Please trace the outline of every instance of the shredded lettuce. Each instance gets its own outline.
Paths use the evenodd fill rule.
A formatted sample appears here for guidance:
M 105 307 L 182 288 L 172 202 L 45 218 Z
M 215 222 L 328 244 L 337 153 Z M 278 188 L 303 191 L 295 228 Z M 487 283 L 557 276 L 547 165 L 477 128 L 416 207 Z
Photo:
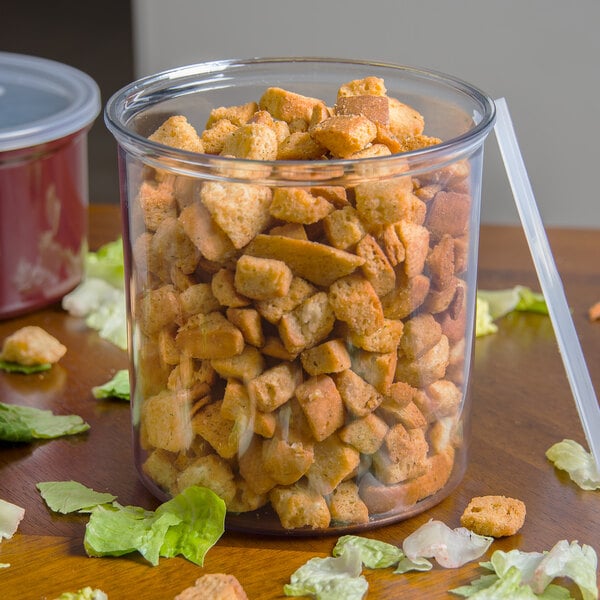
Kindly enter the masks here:
M 561 540 L 548 552 L 523 552 L 516 550 L 505 552 L 498 550 L 493 553 L 489 562 L 479 564 L 484 568 L 493 572 L 475 580 L 468 585 L 451 590 L 453 594 L 478 600 L 486 599 L 501 600 L 525 599 L 562 600 L 571 598 L 569 591 L 563 586 L 551 583 L 554 579 L 563 577 L 571 579 L 580 589 L 583 600 L 598 600 L 598 590 L 596 581 L 597 557 L 592 547 L 585 545 L 581 546 L 575 541 L 570 543 L 566 540 Z
M 75 482 L 45 482 L 37 486 L 51 510 L 62 512 L 90 511 L 90 516 L 84 538 L 84 546 L 88 556 L 120 556 L 137 551 L 153 565 L 157 565 L 161 556 L 167 558 L 181 555 L 201 567 L 206 554 L 223 534 L 226 509 L 224 501 L 208 488 L 191 486 L 153 511 L 133 506 L 122 506 L 109 494 L 98 493 Z
M 76 415 L 55 415 L 50 411 L 27 406 L 8 404 L 0 402 L 0 440 L 12 442 L 29 442 L 35 439 L 48 439 L 77 434 L 88 430 L 90 426 L 80 417 Z
M 390 567 L 396 565 L 404 556 L 402 550 L 396 546 L 382 541 L 353 535 L 346 535 L 339 538 L 334 548 L 332 553 L 334 557 L 341 556 L 350 545 L 358 549 L 362 564 L 367 568 L 374 569 Z
M 127 369 L 123 369 L 116 372 L 114 376 L 107 382 L 98 386 L 92 387 L 92 393 L 95 399 L 116 398 L 129 401 L 130 399 L 130 389 L 129 372 Z
M 0 499 L 0 541 L 3 539 L 10 539 L 16 531 L 25 514 L 25 509 L 7 501 Z
M 108 600 L 108 596 L 102 590 L 98 589 L 93 589 L 90 587 L 86 587 L 76 592 L 67 592 L 63 593 L 57 598 L 54 600 Z
M 459 567 L 470 561 L 477 559 L 485 553 L 493 542 L 493 538 L 476 534 L 463 527 L 451 529 L 441 521 L 430 520 L 419 528 L 405 539 L 402 546 L 403 551 L 407 558 L 418 563 L 420 559 L 433 557 L 442 567 L 453 568 Z
M 84 279 L 73 291 L 63 297 L 62 306 L 71 315 L 85 318 L 87 326 L 98 331 L 99 335 L 122 349 L 127 349 L 126 305 L 124 287 L 124 268 L 123 245 L 121 238 L 103 246 L 96 252 L 89 252 L 86 257 L 86 266 Z
M 512 288 L 497 290 L 477 290 L 476 336 L 481 336 L 497 332 L 495 321 L 513 311 L 522 311 L 533 312 L 548 315 L 548 307 L 542 294 L 534 291 L 525 286 L 519 285 Z
M 52 365 L 50 363 L 46 363 L 31 365 L 25 365 L 15 362 L 7 361 L 0 359 L 0 370 L 10 373 L 33 374 L 45 371 L 51 369 Z
M 362 569 L 361 551 L 357 544 L 345 544 L 338 557 L 316 557 L 309 560 L 292 574 L 289 584 L 284 585 L 284 592 L 286 596 L 310 596 L 318 600 L 360 600 L 365 597 L 368 590 L 368 583 L 361 573 Z
M 112 503 L 116 498 L 113 494 L 97 492 L 75 481 L 56 481 L 52 482 L 40 482 L 36 486 L 45 502 L 51 510 L 64 514 L 75 512 L 86 512 L 98 505 Z
M 123 242 L 121 237 L 102 246 L 95 252 L 87 252 L 85 259 L 85 269 L 86 277 L 91 278 L 98 278 L 106 281 L 114 287 L 123 289 L 124 285 L 124 261 Z
M 546 457 L 553 463 L 556 468 L 566 471 L 574 482 L 580 487 L 585 490 L 595 490 L 600 489 L 600 472 L 591 453 L 587 452 L 581 445 L 574 441 L 569 439 L 565 439 L 550 447 L 546 452 Z

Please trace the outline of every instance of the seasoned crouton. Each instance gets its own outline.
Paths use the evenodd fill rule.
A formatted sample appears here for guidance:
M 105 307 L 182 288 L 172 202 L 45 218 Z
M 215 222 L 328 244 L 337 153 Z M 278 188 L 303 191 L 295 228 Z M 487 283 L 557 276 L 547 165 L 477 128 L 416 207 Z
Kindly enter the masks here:
M 183 314 L 187 317 L 200 313 L 207 314 L 216 310 L 220 307 L 219 302 L 214 295 L 210 284 L 206 283 L 199 283 L 190 286 L 179 294 L 179 303 Z
M 301 374 L 299 367 L 291 363 L 283 362 L 265 371 L 255 378 L 248 382 L 248 391 L 250 395 L 256 402 L 258 408 L 263 411 L 269 412 L 274 410 L 289 400 L 292 396 L 300 380 Z
M 222 306 L 237 308 L 247 306 L 251 303 L 250 299 L 239 292 L 235 284 L 235 273 L 227 268 L 220 268 L 213 276 L 211 280 L 211 289 L 214 296 Z
M 227 319 L 241 331 L 246 343 L 259 348 L 263 346 L 265 341 L 260 314 L 253 308 L 234 308 L 232 307 L 227 309 L 226 314 Z
M 352 369 L 379 392 L 383 394 L 387 393 L 393 381 L 397 362 L 397 352 L 384 353 L 368 352 L 362 350 L 358 350 L 351 355 Z
M 396 351 L 402 337 L 404 329 L 404 324 L 401 320 L 388 319 L 384 318 L 382 327 L 369 334 L 361 334 L 349 329 L 347 332 L 347 339 L 353 345 L 370 352 L 387 353 Z
M 396 278 L 395 271 L 381 248 L 374 238 L 370 235 L 365 235 L 358 243 L 356 247 L 356 254 L 364 258 L 365 262 L 361 267 L 363 274 L 373 287 L 378 296 L 382 297 L 394 289 L 396 282 Z
M 348 205 L 330 213 L 324 218 L 323 223 L 325 233 L 331 245 L 338 249 L 345 250 L 353 246 L 363 238 L 365 230 L 356 209 L 350 205 Z
M 314 452 L 312 444 L 304 444 L 298 441 L 291 441 L 276 435 L 274 437 L 264 440 L 262 447 L 262 464 L 263 468 L 270 478 L 280 485 L 290 485 L 298 481 L 301 477 L 307 473 L 314 460 Z
M 235 287 L 239 294 L 254 300 L 267 300 L 273 298 L 283 297 L 287 295 L 293 278 L 292 270 L 282 261 L 274 259 L 255 257 L 244 254 L 237 260 L 234 281 Z
M 311 119 L 314 109 L 319 106 L 326 107 L 322 100 L 305 96 L 276 87 L 271 87 L 264 92 L 259 101 L 259 107 L 264 110 L 268 111 L 275 119 L 280 119 L 289 123 L 297 119 L 302 119 L 308 123 Z
M 309 189 L 297 187 L 283 187 L 274 189 L 272 202 L 270 206 L 270 213 L 274 218 L 291 223 L 310 224 L 321 220 L 334 210 L 334 206 L 324 198 L 312 194 Z
M 449 361 L 449 345 L 448 338 L 443 334 L 438 343 L 432 347 L 419 357 L 413 360 L 406 357 L 399 357 L 396 367 L 395 375 L 396 381 L 403 381 L 413 386 L 418 388 L 429 385 L 435 381 L 444 377 L 445 371 Z
M 460 518 L 461 525 L 479 535 L 490 536 L 497 538 L 516 534 L 523 526 L 526 514 L 525 504 L 520 500 L 504 496 L 484 496 L 472 498 Z
M 173 188 L 172 180 L 168 179 L 157 184 L 147 181 L 143 181 L 138 192 L 137 200 L 142 210 L 144 222 L 147 229 L 154 232 L 165 218 L 175 218 L 177 215 L 177 204 Z
M 150 140 L 168 146 L 188 151 L 200 153 L 204 151 L 201 140 L 193 126 L 187 120 L 184 115 L 176 115 L 169 118 L 156 130 L 147 138 Z
M 174 392 L 164 391 L 147 399 L 142 405 L 143 439 L 148 446 L 173 452 L 184 451 L 190 446 L 194 433 L 190 419 L 190 395 L 184 390 Z
M 310 488 L 324 495 L 329 495 L 344 480 L 353 474 L 360 462 L 360 454 L 356 449 L 343 443 L 337 435 L 332 435 L 314 445 L 314 460 L 306 475 Z
M 404 323 L 404 331 L 399 346 L 404 356 L 410 359 L 416 359 L 438 343 L 442 335 L 442 328 L 431 314 L 421 313 L 411 318 Z
M 333 339 L 304 351 L 301 355 L 301 361 L 305 371 L 311 375 L 317 375 L 327 373 L 336 373 L 347 369 L 351 366 L 350 356 L 342 339 Z
M 315 440 L 322 441 L 344 424 L 344 410 L 341 396 L 332 378 L 327 375 L 318 375 L 307 380 L 299 385 L 295 391 L 295 395 L 304 413 L 313 436 Z
M 355 419 L 339 430 L 339 437 L 345 443 L 350 445 L 363 454 L 369 455 L 375 453 L 380 447 L 389 428 L 385 421 L 373 413 L 368 413 L 366 416 Z
M 194 585 L 185 589 L 176 596 L 173 600 L 202 600 L 210 598 L 212 600 L 249 600 L 243 588 L 239 582 L 233 575 L 218 573 L 211 573 L 203 575 L 197 579 Z
M 28 366 L 42 364 L 52 364 L 58 362 L 66 352 L 67 348 L 54 337 L 41 327 L 37 326 L 26 326 L 19 329 L 4 339 L 0 358 L 5 361 L 17 363 Z
M 177 477 L 177 488 L 180 492 L 193 485 L 197 485 L 211 489 L 214 493 L 225 501 L 226 505 L 233 500 L 236 493 L 236 487 L 234 481 L 234 475 L 227 461 L 215 454 L 199 457 L 189 464 Z
M 286 295 L 282 297 L 256 302 L 255 307 L 262 317 L 271 323 L 277 324 L 284 314 L 293 310 L 305 300 L 317 291 L 315 287 L 300 277 L 293 277 Z
M 381 402 L 383 398 L 376 388 L 352 370 L 348 369 L 336 375 L 334 380 L 347 411 L 357 417 L 362 417 L 367 415 L 374 411 Z
M 315 140 L 330 151 L 333 156 L 340 158 L 346 158 L 363 149 L 374 140 L 377 134 L 377 127 L 372 121 L 361 115 L 340 115 L 328 118 L 315 125 L 311 126 L 310 133 Z
M 240 330 L 232 324 L 220 312 L 212 312 L 207 315 L 201 314 L 192 316 L 179 330 L 176 336 L 176 343 L 179 349 L 189 356 L 196 358 L 209 359 L 228 358 L 241 353 L 244 348 L 244 339 Z
M 319 494 L 301 483 L 290 487 L 276 487 L 269 493 L 269 498 L 284 528 L 291 529 L 306 527 L 313 529 L 323 529 L 329 526 L 331 518 L 325 499 Z
M 275 132 L 272 127 L 261 123 L 247 123 L 236 128 L 224 141 L 221 153 L 223 155 L 253 160 L 263 160 L 268 161 L 277 159 L 278 141 Z
M 352 481 L 344 481 L 337 486 L 333 491 L 330 498 L 329 505 L 332 521 L 337 523 L 352 524 L 364 524 L 369 522 L 369 515 L 368 508 L 360 498 L 357 485 Z

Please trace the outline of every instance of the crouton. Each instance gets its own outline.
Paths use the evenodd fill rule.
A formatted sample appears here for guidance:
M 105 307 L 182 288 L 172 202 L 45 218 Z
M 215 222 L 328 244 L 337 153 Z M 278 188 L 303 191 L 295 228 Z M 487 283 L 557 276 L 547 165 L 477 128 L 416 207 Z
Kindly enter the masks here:
M 523 526 L 526 514 L 525 504 L 520 500 L 504 496 L 484 496 L 472 498 L 460 518 L 461 525 L 479 535 L 490 536 L 497 538 L 516 534 Z
M 313 436 L 315 440 L 322 441 L 344 424 L 344 410 L 341 396 L 332 378 L 327 375 L 318 375 L 307 380 L 299 385 L 295 390 L 295 395 L 304 413 Z
M 206 283 L 199 283 L 190 286 L 179 294 L 179 304 L 184 316 L 188 317 L 200 313 L 207 314 L 220 308 L 220 303 L 214 295 L 210 284 Z
M 449 361 L 449 345 L 448 338 L 444 335 L 442 335 L 439 342 L 419 357 L 413 360 L 406 357 L 399 357 L 397 363 L 395 373 L 395 379 L 398 381 L 403 381 L 413 386 L 418 388 L 426 386 L 444 377 L 445 371 Z
M 221 412 L 222 400 L 207 404 L 193 417 L 192 422 L 193 431 L 207 441 L 216 452 L 223 458 L 228 459 L 232 458 L 237 454 L 239 446 L 239 439 L 234 428 L 235 421 L 224 417 Z
M 269 498 L 273 507 L 277 514 L 283 527 L 287 529 L 295 529 L 305 527 L 313 529 L 324 529 L 328 527 L 331 520 L 331 516 L 326 501 L 321 495 L 301 483 L 290 487 L 275 487 L 269 494 Z
M 231 357 L 221 358 L 211 360 L 211 366 L 220 376 L 226 379 L 231 378 L 235 378 L 246 382 L 257 377 L 263 372 L 265 365 L 264 358 L 257 348 L 251 346 L 245 346 L 242 352 Z
M 398 358 L 396 352 L 385 353 L 367 352 L 362 350 L 358 350 L 351 355 L 352 369 L 379 392 L 383 394 L 387 393 L 394 379 L 394 375 Z
M 305 96 L 276 87 L 271 87 L 264 92 L 259 101 L 259 107 L 264 110 L 268 111 L 275 119 L 280 119 L 289 123 L 297 119 L 302 119 L 308 123 L 311 119 L 315 107 L 321 106 L 325 107 L 325 105 L 321 100 Z
M 53 336 L 39 326 L 26 326 L 19 329 L 4 339 L 0 358 L 5 361 L 17 363 L 25 366 L 44 364 L 53 364 L 59 361 L 63 357 L 67 350 L 67 348 Z
M 272 127 L 261 123 L 247 123 L 238 127 L 228 136 L 224 140 L 221 152 L 222 155 L 230 156 L 252 160 L 263 160 L 268 161 L 277 159 L 278 141 L 275 132 Z
M 375 123 L 380 123 L 386 125 L 389 123 L 389 103 L 387 97 L 370 94 L 363 95 L 341 96 L 337 99 L 335 110 L 336 114 L 341 115 L 361 115 Z
M 284 188 L 276 188 L 273 193 L 273 198 L 270 207 L 270 212 L 273 217 L 286 222 L 306 224 L 314 223 L 322 219 L 334 210 L 334 206 L 324 198 L 311 194 L 309 189 L 297 187 L 286 187 Z
M 225 145 L 225 140 L 238 129 L 239 125 L 235 124 L 228 119 L 223 118 L 215 122 L 209 129 L 205 129 L 202 133 L 201 138 L 205 153 L 217 155 L 222 153 Z
M 229 307 L 226 312 L 227 319 L 242 332 L 243 338 L 246 343 L 259 348 L 263 346 L 265 342 L 265 338 L 262 327 L 262 323 L 260 315 L 254 308 L 239 308 Z
M 301 357 L 301 361 L 304 369 L 308 374 L 313 376 L 326 373 L 336 373 L 348 369 L 351 364 L 350 357 L 344 343 L 341 339 L 332 339 L 302 352 Z
M 174 495 L 176 493 L 176 480 L 179 473 L 174 463 L 174 454 L 161 449 L 156 449 L 150 453 L 142 465 L 142 471 L 156 483 L 162 489 Z
M 379 405 L 383 398 L 376 388 L 352 370 L 348 369 L 336 375 L 334 380 L 345 407 L 348 412 L 357 417 L 362 417 L 366 416 L 375 410 Z
M 352 481 L 344 481 L 337 486 L 333 491 L 329 500 L 329 508 L 332 521 L 339 524 L 365 524 L 369 522 L 369 515 L 368 508 L 360 498 L 357 485 Z
M 342 97 L 343 98 L 353 96 L 363 96 L 368 95 L 381 96 L 385 96 L 387 92 L 384 79 L 373 76 L 369 76 L 362 79 L 353 80 L 342 85 L 338 90 L 337 97 L 338 103 Z
M 375 123 L 361 115 L 338 115 L 326 119 L 315 125 L 311 126 L 310 133 L 317 142 L 329 150 L 334 157 L 341 158 L 346 158 L 370 144 L 376 136 L 377 130 Z
M 396 282 L 396 276 L 393 268 L 382 249 L 371 235 L 365 235 L 358 243 L 356 247 L 356 254 L 366 260 L 361 267 L 362 272 L 366 279 L 370 282 L 378 296 L 382 297 L 394 289 Z
M 282 297 L 256 302 L 255 306 L 260 315 L 270 323 L 277 324 L 284 314 L 293 310 L 305 300 L 317 291 L 315 287 L 300 277 L 293 277 L 290 283 L 287 294 Z
M 403 319 L 407 317 L 421 306 L 427 297 L 430 287 L 430 279 L 421 273 L 412 278 L 406 278 L 406 276 L 398 276 L 398 282 L 395 289 L 380 299 L 385 317 L 389 319 Z
M 195 581 L 194 585 L 185 589 L 176 596 L 173 600 L 201 600 L 209 598 L 212 600 L 249 600 L 243 588 L 239 582 L 233 575 L 218 573 L 211 573 L 203 575 Z
M 382 327 L 369 334 L 360 334 L 350 329 L 347 332 L 347 341 L 351 344 L 369 352 L 388 353 L 396 351 L 402 337 L 404 329 L 404 324 L 401 320 L 388 319 L 384 318 Z
M 152 335 L 157 333 L 163 328 L 172 324 L 181 322 L 181 307 L 179 301 L 179 296 L 172 285 L 165 285 L 148 292 L 142 296 L 137 304 L 136 318 L 141 330 L 148 335 Z
M 200 253 L 185 231 L 180 220 L 173 218 L 165 218 L 160 224 L 150 242 L 150 253 L 148 257 L 150 270 L 165 282 L 170 283 L 170 278 L 173 266 L 178 267 L 185 274 L 190 274 L 194 272 L 198 264 Z
M 409 279 L 414 277 L 422 273 L 429 251 L 429 231 L 424 227 L 406 220 L 402 220 L 395 225 L 399 240 L 402 242 L 405 249 L 405 258 L 403 264 L 404 272 Z
M 248 391 L 260 410 L 267 412 L 273 411 L 291 398 L 300 380 L 301 374 L 299 367 L 291 363 L 283 362 L 265 371 L 255 378 L 248 382 Z
M 251 490 L 258 494 L 265 494 L 274 487 L 276 483 L 265 470 L 263 466 L 263 440 L 259 437 L 255 435 L 243 452 L 239 455 L 238 459 L 239 473 Z
M 220 312 L 212 312 L 206 315 L 200 314 L 192 316 L 179 330 L 176 336 L 176 343 L 179 349 L 189 356 L 202 359 L 211 359 L 228 358 L 241 353 L 244 348 L 244 339 L 240 330 L 232 324 Z
M 241 105 L 216 107 L 218 108 L 211 109 L 205 128 L 208 129 L 212 128 L 215 124 L 224 119 L 225 119 L 238 126 L 242 125 L 248 122 L 258 110 L 258 104 L 252 101 Z
M 142 182 L 138 191 L 137 200 L 141 208 L 145 225 L 148 230 L 155 231 L 165 218 L 175 218 L 177 215 L 177 205 L 171 180 L 165 180 L 157 184 L 147 181 Z
M 418 111 L 394 98 L 388 98 L 389 106 L 389 127 L 393 134 L 399 138 L 403 138 L 422 134 L 424 127 L 424 118 Z
M 359 216 L 358 212 L 350 204 L 328 214 L 323 220 L 324 230 L 328 240 L 331 245 L 341 250 L 345 250 L 357 244 L 364 236 L 365 230 Z
M 211 289 L 214 296 L 222 306 L 237 308 L 247 306 L 251 303 L 250 299 L 239 292 L 235 282 L 235 273 L 227 268 L 220 268 L 213 276 L 211 280 Z
M 209 488 L 227 504 L 232 501 L 236 493 L 236 487 L 234 481 L 234 475 L 227 461 L 215 454 L 211 454 L 196 459 L 189 464 L 177 477 L 177 488 L 180 492 L 193 485 Z
M 275 435 L 274 437 L 263 441 L 262 450 L 262 466 L 266 473 L 279 485 L 291 485 L 299 480 L 302 476 L 306 474 L 314 460 L 314 451 L 311 444 L 306 444 L 296 441 L 290 441 Z
M 467 232 L 470 218 L 471 204 L 470 196 L 466 194 L 461 194 L 453 192 L 440 191 L 435 197 L 429 208 L 427 219 L 427 226 L 433 239 L 438 240 L 447 234 L 453 237 L 459 237 L 463 235 Z
M 367 455 L 375 453 L 380 447 L 389 428 L 385 421 L 373 413 L 368 413 L 366 416 L 355 419 L 340 429 L 338 435 L 343 442 L 353 447 L 361 453 Z
M 431 314 L 423 313 L 411 318 L 404 323 L 403 335 L 399 344 L 399 348 L 405 357 L 412 359 L 416 359 L 438 343 L 442 335 L 442 328 Z
M 187 120 L 184 115 L 176 115 L 169 118 L 147 138 L 150 140 L 168 146 L 192 152 L 196 152 L 200 153 L 204 151 L 201 140 L 193 126 Z
M 291 133 L 284 139 L 280 142 L 277 151 L 277 160 L 317 160 L 323 157 L 327 151 L 318 141 L 314 139 L 308 131 L 296 131 Z
M 287 295 L 293 278 L 292 270 L 282 261 L 274 259 L 255 257 L 244 254 L 237 260 L 234 280 L 234 284 L 237 291 L 241 295 L 254 300 L 267 300 L 272 298 L 283 297 Z

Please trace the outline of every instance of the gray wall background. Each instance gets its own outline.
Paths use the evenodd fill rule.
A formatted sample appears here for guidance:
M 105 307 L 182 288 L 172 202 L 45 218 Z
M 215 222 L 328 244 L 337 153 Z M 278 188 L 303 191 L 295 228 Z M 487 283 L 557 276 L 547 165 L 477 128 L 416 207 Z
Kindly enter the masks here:
M 210 59 L 243 58 L 258 56 L 322 56 L 378 60 L 447 72 L 480 88 L 495 98 L 506 97 L 543 221 L 547 226 L 600 227 L 600 194 L 592 175 L 600 170 L 600 118 L 598 108 L 600 93 L 600 0 L 300 0 L 220 0 L 213 2 L 194 0 L 133 0 L 134 65 L 136 78 L 168 68 Z M 482 207 L 482 220 L 489 223 L 518 224 L 518 217 L 493 133 L 486 142 Z

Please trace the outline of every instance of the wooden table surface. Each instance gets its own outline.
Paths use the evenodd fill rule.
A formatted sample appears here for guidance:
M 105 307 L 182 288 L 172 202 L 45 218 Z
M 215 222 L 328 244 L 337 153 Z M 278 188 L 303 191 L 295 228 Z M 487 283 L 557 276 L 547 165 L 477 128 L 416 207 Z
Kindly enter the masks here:
M 0 340 L 26 324 L 40 324 L 68 347 L 67 355 L 50 372 L 29 376 L 0 373 L 0 400 L 50 409 L 59 414 L 78 414 L 92 425 L 89 433 L 30 444 L 0 444 L 0 497 L 25 508 L 25 517 L 14 537 L 0 543 L 0 563 L 10 563 L 11 567 L 0 570 L 0 599 L 5 600 L 53 599 L 62 592 L 90 586 L 104 590 L 111 600 L 137 600 L 170 599 L 204 573 L 223 572 L 237 576 L 251 600 L 283 598 L 283 587 L 293 571 L 312 557 L 329 555 L 337 538 L 329 536 L 308 538 L 260 536 L 227 532 L 208 553 L 203 569 L 181 558 L 164 559 L 154 568 L 136 554 L 118 558 L 87 558 L 82 543 L 87 516 L 57 515 L 48 510 L 34 486 L 38 481 L 76 480 L 95 489 L 116 494 L 120 503 L 153 509 L 159 504 L 139 481 L 133 464 L 128 403 L 93 399 L 91 389 L 127 366 L 127 355 L 87 328 L 81 319 L 70 317 L 57 305 L 28 315 L 0 322 Z M 405 537 L 430 518 L 442 520 L 451 527 L 459 526 L 459 516 L 472 496 L 500 494 L 521 498 L 527 505 L 526 523 L 517 535 L 495 541 L 486 556 L 496 549 L 548 550 L 560 539 L 577 540 L 600 549 L 600 492 L 583 492 L 545 459 L 546 449 L 566 437 L 586 444 L 548 316 L 515 312 L 500 321 L 497 334 L 477 339 L 472 376 L 472 433 L 469 467 L 463 480 L 448 498 L 428 512 L 398 524 L 368 531 L 365 535 L 400 545 Z M 600 299 L 600 232 L 591 230 L 549 230 L 549 237 L 596 390 L 600 390 L 600 323 L 587 320 L 587 308 Z M 522 232 L 518 227 L 482 226 L 480 243 L 479 288 L 509 288 L 519 283 L 540 289 Z M 392 598 L 451 598 L 448 589 L 462 585 L 483 573 L 476 562 L 451 570 L 436 566 L 429 572 L 394 576 L 392 569 L 364 572 L 369 583 L 368 599 Z M 114 239 L 120 234 L 120 214 L 116 206 L 93 205 L 90 210 L 90 248 Z

